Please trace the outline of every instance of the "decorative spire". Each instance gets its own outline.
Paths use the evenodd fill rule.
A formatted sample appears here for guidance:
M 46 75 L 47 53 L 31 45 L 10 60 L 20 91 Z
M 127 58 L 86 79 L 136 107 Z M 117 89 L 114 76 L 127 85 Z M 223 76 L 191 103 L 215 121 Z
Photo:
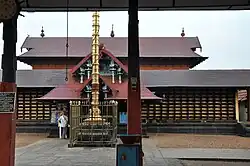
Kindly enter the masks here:
M 45 36 L 43 26 L 42 27 L 42 28 L 40 36 L 43 38 Z
M 112 29 L 110 35 L 112 38 L 115 36 L 114 31 L 114 24 L 112 24 Z
M 184 37 L 185 35 L 184 26 L 182 29 L 181 37 Z

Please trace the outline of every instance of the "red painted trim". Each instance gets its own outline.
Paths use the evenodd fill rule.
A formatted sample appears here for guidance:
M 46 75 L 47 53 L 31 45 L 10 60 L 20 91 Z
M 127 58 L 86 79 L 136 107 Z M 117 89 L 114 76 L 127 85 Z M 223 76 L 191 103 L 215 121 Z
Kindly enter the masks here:
M 115 89 L 114 84 L 113 86 L 111 82 L 111 84 L 106 82 L 104 77 L 100 75 L 99 74 L 99 78 L 113 91 L 117 91 L 117 89 Z
M 126 66 L 121 62 L 109 51 L 105 49 L 104 49 L 101 51 L 113 59 L 127 74 L 128 72 L 128 67 Z
M 71 73 L 73 73 L 77 71 L 80 67 L 80 66 L 86 62 L 87 60 L 91 58 L 91 53 L 89 54 L 85 57 L 75 66 L 71 69 Z M 102 52 L 100 52 L 99 60 L 103 55 Z
M 100 57 L 99 57 L 100 59 L 103 55 L 103 53 L 109 56 L 113 60 L 114 60 L 127 74 L 128 70 L 127 66 L 126 66 L 115 57 L 112 53 L 105 49 L 101 49 L 103 50 L 100 50 Z M 91 53 L 89 54 L 85 57 L 75 66 L 71 69 L 71 73 L 73 73 L 77 71 L 81 65 L 85 63 L 90 57 L 91 59 Z
M 100 74 L 99 77 L 112 91 L 115 90 L 116 90 L 113 86 L 105 81 L 105 79 L 103 79 L 103 78 Z M 81 91 L 87 86 L 85 85 L 89 85 L 87 84 L 92 80 L 92 76 L 90 79 L 86 80 L 85 81 L 87 82 L 84 82 L 83 87 L 80 91 Z
M 77 72 L 75 71 L 78 70 L 82 64 L 83 64 L 91 57 L 91 53 L 89 54 L 82 59 L 78 64 L 71 69 L 71 73 Z
M 16 125 L 16 112 L 12 113 L 1 113 L 0 115 L 0 119 L 1 133 L 3 134 L 0 134 L 0 158 L 1 166 L 14 166 L 15 164 L 15 145 Z M 14 83 L 1 82 L 0 85 L 0 91 L 3 92 L 16 92 L 16 84 Z
M 87 86 L 85 85 L 89 85 L 88 84 L 92 79 L 92 77 L 88 78 L 90 79 L 85 80 L 82 87 L 79 91 L 80 92 Z

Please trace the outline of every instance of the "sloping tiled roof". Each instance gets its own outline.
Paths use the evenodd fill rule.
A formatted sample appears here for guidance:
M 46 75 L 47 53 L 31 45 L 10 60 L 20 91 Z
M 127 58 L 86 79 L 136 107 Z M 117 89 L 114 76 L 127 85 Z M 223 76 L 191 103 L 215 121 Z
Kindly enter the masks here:
M 141 77 L 143 84 L 147 87 L 192 87 L 250 87 L 250 70 L 175 70 L 169 71 L 153 70 L 155 71 L 141 70 Z M 55 87 L 59 85 L 65 84 L 65 70 L 17 70 L 17 87 Z M 2 73 L 0 71 L 0 80 Z
M 109 98 L 110 99 L 127 99 L 128 93 L 127 95 L 128 83 L 127 81 L 120 83 L 122 84 L 117 83 L 113 84 L 112 82 L 111 84 L 111 79 L 110 79 L 106 77 L 101 77 L 102 79 L 106 84 L 108 86 L 111 88 L 112 88 L 113 92 L 113 97 Z M 141 99 L 145 99 L 143 100 L 150 99 L 162 99 L 158 97 L 153 94 L 149 89 L 142 85 L 141 86 Z
M 112 53 L 104 49 L 103 48 L 100 52 L 99 60 L 105 53 L 107 56 L 108 56 L 115 62 L 126 72 L 128 72 L 128 70 L 127 66 L 126 66 L 119 61 Z M 89 54 L 81 60 L 78 64 L 71 69 L 72 74 L 73 73 L 77 71 L 80 67 L 80 66 L 86 62 L 90 57 L 91 59 L 91 54 Z
M 193 49 L 201 47 L 198 37 L 140 37 L 140 51 L 141 57 L 202 57 L 191 50 Z M 65 49 L 66 37 L 43 37 L 45 38 L 37 37 L 27 37 L 22 46 L 22 49 L 26 48 L 31 50 L 19 56 L 21 57 L 65 57 Z M 83 57 L 87 55 L 91 52 L 91 37 L 69 37 L 69 57 Z M 100 42 L 104 44 L 105 48 L 112 51 L 113 55 L 117 57 L 127 57 L 128 53 L 127 48 L 128 48 L 127 37 L 117 37 L 113 38 L 107 37 L 101 37 Z
M 250 85 L 250 70 L 171 70 L 166 71 L 160 70 L 156 71 L 156 70 L 152 71 L 148 70 L 142 70 L 141 72 L 141 76 L 142 80 L 146 87 L 249 87 Z
M 74 83 L 76 84 L 67 84 L 61 85 L 55 88 L 39 99 L 40 100 L 70 100 L 68 99 L 75 100 L 80 100 L 81 98 L 81 91 L 84 85 L 79 83 Z
M 84 87 L 88 84 L 91 79 L 85 80 L 83 84 L 78 83 L 70 84 L 66 84 L 56 87 L 45 95 L 42 97 L 38 99 L 40 100 L 77 100 L 82 99 L 81 96 L 81 92 Z M 100 76 L 100 77 L 109 88 L 111 88 L 114 95 L 112 98 L 108 98 L 111 99 L 127 99 L 127 91 L 128 83 L 127 81 L 120 84 L 116 83 L 117 84 L 112 84 L 110 80 L 110 78 Z M 149 90 L 146 87 L 142 86 L 141 89 L 141 98 L 144 99 L 160 99 L 160 98 L 156 96 Z
M 49 92 L 45 95 L 37 99 L 42 100 L 77 100 L 81 99 L 82 100 L 84 98 L 81 98 L 81 92 L 86 85 L 93 79 L 91 78 L 88 79 L 84 80 L 84 82 L 82 84 L 74 81 L 70 81 L 63 85 L 56 87 Z
M 67 82 L 65 81 L 66 71 L 64 70 L 17 70 L 16 77 L 17 86 L 20 87 L 55 87 L 59 85 L 65 84 Z M 2 79 L 2 72 L 0 69 L 0 79 Z

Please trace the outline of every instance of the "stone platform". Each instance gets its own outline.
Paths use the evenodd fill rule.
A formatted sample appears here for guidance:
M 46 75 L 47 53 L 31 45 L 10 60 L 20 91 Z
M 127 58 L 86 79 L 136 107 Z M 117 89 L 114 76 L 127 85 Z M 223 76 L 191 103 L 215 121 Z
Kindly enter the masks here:
M 78 148 L 67 148 L 68 140 L 54 139 L 45 139 L 36 143 L 23 147 L 16 149 L 16 166 L 115 166 L 115 148 L 105 148 L 107 147 L 97 148 L 84 147 Z M 143 150 L 145 155 L 144 162 L 144 166 L 208 166 L 212 165 L 217 166 L 223 165 L 236 166 L 246 166 L 250 165 L 250 149 L 229 149 L 195 148 L 157 148 L 155 142 L 150 139 L 143 139 Z M 202 161 L 205 159 L 210 161 Z
M 34 144 L 24 147 L 16 149 L 16 166 L 115 166 L 115 148 L 83 148 L 84 147 L 78 148 L 67 148 L 68 140 L 50 139 L 45 139 Z M 158 150 L 150 148 L 145 148 L 145 157 L 144 166 L 182 166 L 180 160 L 172 159 L 167 159 L 162 156 L 157 156 Z

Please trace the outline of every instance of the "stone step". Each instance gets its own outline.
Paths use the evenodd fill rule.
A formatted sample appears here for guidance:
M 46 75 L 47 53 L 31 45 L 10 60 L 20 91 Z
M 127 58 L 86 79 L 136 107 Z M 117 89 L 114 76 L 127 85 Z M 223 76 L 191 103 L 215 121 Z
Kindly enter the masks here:
M 250 124 L 248 123 L 238 123 L 236 128 L 237 132 L 237 135 L 245 137 L 250 137 Z

